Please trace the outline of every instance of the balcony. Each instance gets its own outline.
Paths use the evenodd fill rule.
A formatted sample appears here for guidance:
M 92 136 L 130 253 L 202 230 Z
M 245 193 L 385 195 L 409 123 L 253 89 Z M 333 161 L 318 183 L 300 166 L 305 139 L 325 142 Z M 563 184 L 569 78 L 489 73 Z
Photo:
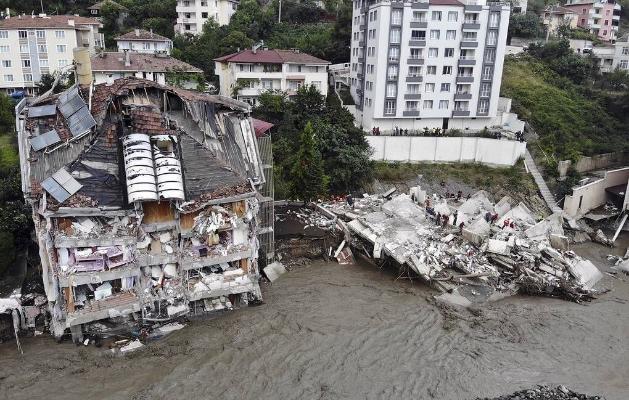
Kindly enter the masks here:
M 425 10 L 429 8 L 429 4 L 427 0 L 426 2 L 412 2 L 411 5 L 411 9 L 416 10 Z
M 417 82 L 421 82 L 423 81 L 423 77 L 420 75 L 413 75 L 411 76 L 407 76 L 406 78 L 406 82 L 412 82 L 410 83 Z
M 492 75 L 490 74 L 484 74 L 483 76 L 482 74 L 481 80 L 486 81 L 491 81 L 492 79 Z
M 425 20 L 412 20 L 410 23 L 410 27 L 412 28 L 416 28 L 423 29 L 427 28 L 427 21 Z
M 465 30 L 479 30 L 480 28 L 480 23 L 477 21 L 479 20 L 468 20 L 463 22 L 462 29 Z
M 420 113 L 419 110 L 415 109 L 416 110 L 407 110 L 403 111 L 403 116 L 406 117 L 418 117 Z
M 472 83 L 474 80 L 474 76 L 472 75 L 458 75 L 456 78 L 456 83 Z
M 472 98 L 472 94 L 468 92 L 462 92 L 458 93 L 455 93 L 454 98 L 454 100 L 469 100 Z
M 464 11 L 467 12 L 478 12 L 482 11 L 482 5 L 473 5 L 471 4 L 467 5 L 467 3 L 464 7 Z
M 475 56 L 461 56 L 458 61 L 458 64 L 462 66 L 471 66 L 476 65 L 476 61 L 474 57 Z
M 386 93 L 385 96 L 386 99 L 396 99 L 397 97 L 397 93 Z
M 404 95 L 404 99 L 409 100 L 417 100 L 421 99 L 421 93 L 407 93 L 405 94 Z
M 366 29 L 366 25 L 363 23 L 359 25 L 359 29 L 360 31 L 364 31 Z
M 385 109 L 384 114 L 386 116 L 395 116 L 396 112 L 396 110 L 394 109 Z
M 387 81 L 397 81 L 398 77 L 398 75 L 387 75 Z
M 388 58 L 388 62 L 390 63 L 394 63 L 395 64 L 399 63 L 399 57 L 389 56 Z
M 452 117 L 466 117 L 470 115 L 470 111 L 468 110 L 453 110 L 452 113 Z
M 461 43 L 460 48 L 477 48 L 478 46 L 478 42 L 475 40 L 467 40 L 463 39 L 463 40 Z
M 416 47 L 425 47 L 426 45 L 426 40 L 424 39 L 411 39 L 409 42 L 409 46 Z
M 365 40 L 363 39 L 361 40 L 359 40 L 358 45 L 360 47 L 364 47 L 365 45 Z
M 423 58 L 410 58 L 407 60 L 407 64 L 410 65 L 423 65 L 425 61 Z

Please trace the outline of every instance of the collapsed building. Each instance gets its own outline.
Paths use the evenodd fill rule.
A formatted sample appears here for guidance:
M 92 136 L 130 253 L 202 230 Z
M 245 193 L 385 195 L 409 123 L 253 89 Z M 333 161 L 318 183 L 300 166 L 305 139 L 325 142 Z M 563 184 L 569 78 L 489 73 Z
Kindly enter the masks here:
M 51 317 L 50 330 L 59 339 L 68 329 L 75 340 L 81 340 L 84 333 L 102 328 L 105 322 L 158 323 L 189 314 L 199 314 L 246 304 L 260 298 L 258 256 L 259 190 L 266 182 L 247 103 L 219 96 L 211 96 L 134 78 L 118 79 L 112 84 L 75 86 L 59 94 L 46 96 L 28 104 L 23 100 L 16 109 L 23 193 L 28 203 L 32 205 L 36 236 L 39 247 L 43 281 Z

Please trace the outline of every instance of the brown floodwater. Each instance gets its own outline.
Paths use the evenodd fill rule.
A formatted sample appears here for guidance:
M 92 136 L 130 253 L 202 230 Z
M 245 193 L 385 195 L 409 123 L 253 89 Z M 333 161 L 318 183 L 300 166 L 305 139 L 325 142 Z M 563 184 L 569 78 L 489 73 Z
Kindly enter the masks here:
M 348 266 L 316 262 L 311 265 L 289 272 L 264 290 L 265 304 L 225 314 L 217 318 L 193 321 L 187 327 L 128 356 L 111 357 L 94 347 L 77 347 L 69 343 L 56 344 L 49 336 L 23 339 L 24 356 L 18 355 L 14 342 L 0 344 L 0 399 L 174 399 L 472 399 L 478 396 L 495 396 L 538 384 L 565 385 L 579 392 L 604 395 L 608 400 L 626 400 L 629 395 L 629 349 L 627 343 L 629 328 L 629 283 L 606 276 L 604 285 L 613 290 L 598 299 L 582 305 L 556 299 L 517 296 L 471 310 L 463 310 L 437 305 L 432 299 L 434 291 L 419 283 L 395 281 L 393 272 L 382 272 L 367 264 Z M 613 250 L 588 243 L 577 250 L 598 257 L 600 266 L 607 270 L 605 258 Z M 615 253 L 624 253 L 629 238 L 626 234 Z

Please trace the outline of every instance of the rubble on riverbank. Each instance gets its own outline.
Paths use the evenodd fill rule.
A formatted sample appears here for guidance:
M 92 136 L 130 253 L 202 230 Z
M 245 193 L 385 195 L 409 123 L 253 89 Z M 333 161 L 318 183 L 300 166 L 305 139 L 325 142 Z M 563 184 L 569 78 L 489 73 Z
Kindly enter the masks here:
M 401 194 L 391 198 L 392 192 L 385 195 L 365 195 L 349 204 L 340 200 L 319 205 L 347 223 L 348 232 L 352 237 L 352 245 L 357 251 L 381 264 L 392 261 L 400 270 L 400 278 L 420 277 L 442 291 L 441 299 L 463 305 L 468 305 L 502 297 L 520 292 L 529 294 L 559 297 L 577 302 L 591 299 L 596 293 L 594 286 L 602 277 L 602 273 L 588 260 L 580 257 L 570 250 L 570 240 L 563 229 L 570 227 L 560 214 L 554 214 L 539 221 L 522 202 L 516 204 L 507 195 L 494 204 L 484 190 L 464 197 L 460 194 L 447 197 L 429 195 L 419 187 L 413 187 L 410 195 Z
M 581 394 L 568 389 L 564 386 L 560 386 L 553 388 L 546 386 L 538 386 L 537 388 L 524 390 L 508 395 L 501 396 L 493 398 L 478 398 L 475 400 L 602 400 L 602 397 L 598 396 L 590 396 L 585 394 Z

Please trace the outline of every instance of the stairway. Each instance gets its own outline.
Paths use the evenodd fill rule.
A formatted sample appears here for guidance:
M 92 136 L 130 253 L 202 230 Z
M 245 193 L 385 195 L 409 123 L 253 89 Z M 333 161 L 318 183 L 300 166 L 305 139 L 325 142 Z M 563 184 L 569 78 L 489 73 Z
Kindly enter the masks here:
M 564 211 L 557 205 L 553 196 L 545 182 L 534 161 L 528 149 L 527 148 L 525 155 L 525 163 L 529 171 L 533 177 L 536 183 L 543 198 L 553 213 L 561 213 Z

